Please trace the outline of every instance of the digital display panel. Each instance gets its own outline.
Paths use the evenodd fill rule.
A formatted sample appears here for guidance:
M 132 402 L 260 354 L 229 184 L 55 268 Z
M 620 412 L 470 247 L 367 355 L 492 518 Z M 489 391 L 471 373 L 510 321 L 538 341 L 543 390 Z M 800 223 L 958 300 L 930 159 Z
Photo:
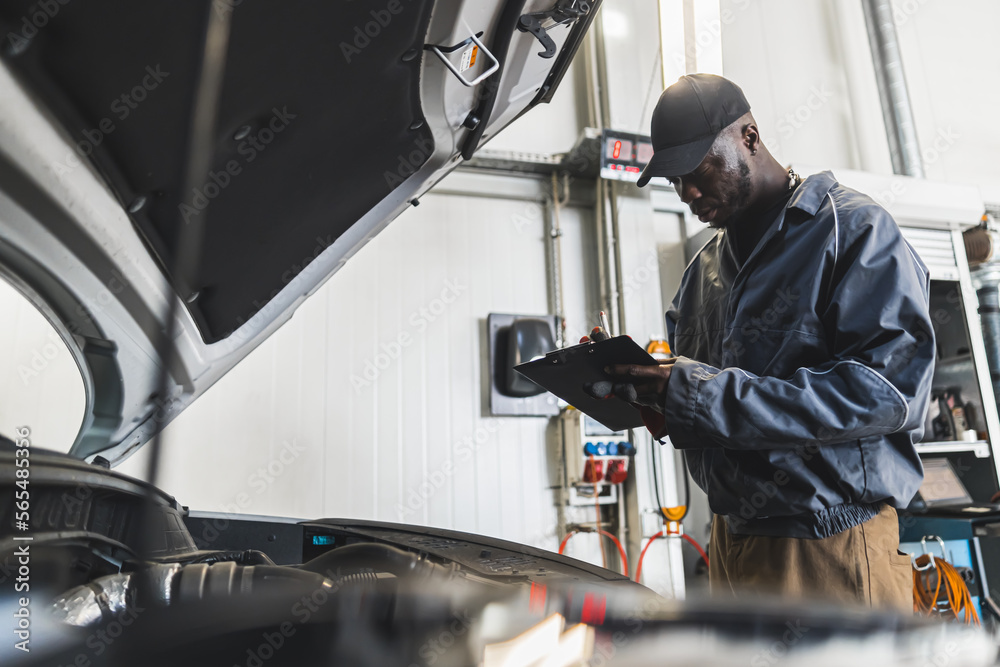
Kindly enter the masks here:
M 605 142 L 606 152 L 606 156 L 609 160 L 624 161 L 632 160 L 633 152 L 632 142 L 626 139 L 619 139 L 612 137 L 608 137 Z
M 653 147 L 651 143 L 645 142 L 638 142 L 636 149 L 636 161 L 644 165 L 649 162 L 653 155 Z
M 645 136 L 610 130 L 605 130 L 602 134 L 601 167 L 600 174 L 602 178 L 635 182 L 653 154 L 652 144 L 650 138 Z

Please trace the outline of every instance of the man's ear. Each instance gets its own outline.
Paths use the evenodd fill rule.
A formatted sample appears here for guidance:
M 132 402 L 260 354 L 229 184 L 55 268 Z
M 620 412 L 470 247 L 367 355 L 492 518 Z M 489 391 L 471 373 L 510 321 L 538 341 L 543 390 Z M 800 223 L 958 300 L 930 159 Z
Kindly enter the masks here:
M 745 147 L 749 150 L 751 154 L 755 154 L 760 147 L 761 141 L 758 129 L 754 123 L 750 123 L 744 128 L 742 137 Z

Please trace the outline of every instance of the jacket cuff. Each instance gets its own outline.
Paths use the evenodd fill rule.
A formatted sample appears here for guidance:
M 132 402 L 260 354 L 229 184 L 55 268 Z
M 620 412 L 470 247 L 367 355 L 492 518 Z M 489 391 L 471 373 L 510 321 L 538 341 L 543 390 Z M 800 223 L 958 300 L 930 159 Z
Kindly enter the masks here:
M 674 364 L 667 385 L 664 403 L 664 416 L 671 442 L 676 448 L 692 448 L 702 444 L 702 439 L 697 436 L 695 427 L 701 383 L 713 374 L 714 368 L 681 356 Z

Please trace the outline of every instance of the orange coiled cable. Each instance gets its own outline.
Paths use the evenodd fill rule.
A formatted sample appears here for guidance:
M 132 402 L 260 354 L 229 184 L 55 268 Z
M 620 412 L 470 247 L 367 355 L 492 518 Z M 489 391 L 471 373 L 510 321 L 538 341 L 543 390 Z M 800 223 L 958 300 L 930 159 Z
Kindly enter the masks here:
M 972 600 L 971 594 L 961 575 L 954 566 L 941 558 L 934 557 L 933 566 L 923 570 L 913 569 L 914 612 L 929 616 L 951 612 L 956 619 L 963 620 L 965 624 L 980 625 L 980 620 Z M 931 564 L 931 556 L 927 553 L 916 558 L 916 566 L 925 567 Z M 947 606 L 942 606 L 939 598 L 943 587 L 947 601 Z

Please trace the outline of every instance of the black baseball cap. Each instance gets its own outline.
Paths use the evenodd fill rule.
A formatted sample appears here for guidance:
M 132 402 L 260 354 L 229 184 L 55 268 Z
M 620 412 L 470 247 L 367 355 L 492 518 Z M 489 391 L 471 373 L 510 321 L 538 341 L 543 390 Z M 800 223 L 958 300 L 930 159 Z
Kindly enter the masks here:
M 751 109 L 740 87 L 725 78 L 710 74 L 693 74 L 683 76 L 663 91 L 655 108 L 651 122 L 651 136 L 654 153 L 650 161 L 643 170 L 636 184 L 641 188 L 654 176 L 671 177 L 691 173 L 705 157 L 719 133 Z

